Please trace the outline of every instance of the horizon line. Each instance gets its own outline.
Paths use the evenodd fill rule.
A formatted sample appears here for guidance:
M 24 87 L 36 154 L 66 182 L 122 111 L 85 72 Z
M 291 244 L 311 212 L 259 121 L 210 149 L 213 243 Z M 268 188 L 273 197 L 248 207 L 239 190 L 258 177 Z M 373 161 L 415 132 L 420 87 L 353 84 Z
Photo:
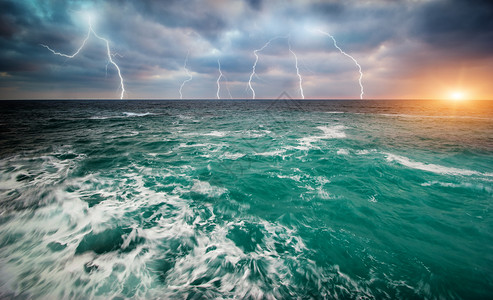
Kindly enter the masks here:
M 8 99 L 0 99 L 0 101 L 99 101 L 140 101 L 144 100 L 167 101 L 188 101 L 192 100 L 197 101 L 251 101 L 282 100 L 305 101 L 382 101 L 386 100 L 397 101 L 413 101 L 419 100 L 442 101 L 460 102 L 475 101 L 492 101 L 493 98 L 465 99 L 458 100 L 445 98 L 367 98 L 363 99 L 355 98 L 311 98 L 307 99 L 286 97 L 288 98 L 258 98 L 254 99 L 248 98 L 231 98 L 227 99 L 207 98 L 189 98 L 185 99 L 173 98 L 125 98 L 121 99 L 117 98 L 30 98 Z

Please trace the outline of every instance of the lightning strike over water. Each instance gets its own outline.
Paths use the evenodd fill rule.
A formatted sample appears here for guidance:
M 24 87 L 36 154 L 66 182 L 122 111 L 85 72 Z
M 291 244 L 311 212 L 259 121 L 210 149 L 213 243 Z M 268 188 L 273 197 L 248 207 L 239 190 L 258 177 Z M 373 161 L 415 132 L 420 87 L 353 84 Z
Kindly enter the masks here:
M 105 67 L 105 75 L 107 78 L 108 66 L 110 63 L 110 61 L 108 60 Z M 123 55 L 121 55 L 118 53 L 113 53 L 111 54 L 113 57 L 118 56 L 121 58 L 123 58 Z
M 189 50 L 185 59 L 184 65 L 183 67 L 186 73 L 189 77 L 189 78 L 183 81 L 181 85 L 179 90 L 180 98 L 181 99 L 183 99 L 182 90 L 185 84 L 193 79 L 193 77 L 187 68 L 187 64 L 189 55 Z
M 360 65 L 354 57 L 350 55 L 345 52 L 338 46 L 335 38 L 330 34 L 319 29 L 318 30 L 319 32 L 329 37 L 333 40 L 334 46 L 338 49 L 340 53 L 350 58 L 356 65 L 358 67 L 360 76 L 359 75 L 360 94 L 360 99 L 363 99 L 364 89 L 362 82 L 363 72 L 362 74 L 362 69 Z
M 275 36 L 277 37 L 272 38 L 266 43 L 265 43 L 263 47 L 260 48 L 253 51 L 253 55 L 254 54 L 256 58 L 254 63 L 252 67 L 252 73 L 251 73 L 249 78 L 248 85 L 250 89 L 252 92 L 252 99 L 255 99 L 256 93 L 255 95 L 255 91 L 252 86 L 251 82 L 255 74 L 256 66 L 258 62 L 259 57 L 257 53 L 265 49 L 273 40 L 281 38 L 280 36 Z
M 217 94 L 217 99 L 220 99 L 220 79 L 222 78 L 223 74 L 221 70 L 221 65 L 219 60 L 219 58 L 217 62 L 218 62 L 219 78 L 218 76 L 216 83 L 217 81 L 217 91 L 216 96 Z
M 306 99 L 305 98 L 302 85 L 302 78 L 300 74 L 298 64 L 298 60 L 297 56 L 293 50 L 292 51 L 290 40 L 289 42 L 289 38 L 288 41 L 289 50 L 293 55 L 295 59 L 295 65 L 297 73 L 297 75 L 299 79 L 299 86 L 300 92 L 302 99 Z
M 61 53 L 56 51 L 52 49 L 48 46 L 42 43 L 41 46 L 46 48 L 54 54 L 60 56 L 68 58 L 74 58 L 84 47 L 91 34 L 91 33 L 97 38 L 105 42 L 107 51 L 108 59 L 109 63 L 110 63 L 116 67 L 118 75 L 120 79 L 120 86 L 121 90 L 120 99 L 123 99 L 124 93 L 125 93 L 124 82 L 120 69 L 113 59 L 113 56 L 118 54 L 112 54 L 110 48 L 108 40 L 98 35 L 94 30 L 92 26 L 91 18 L 88 19 L 89 27 L 88 32 L 86 36 L 81 45 L 74 54 L 70 55 Z
M 228 93 L 230 99 L 233 99 L 231 92 L 228 85 L 229 80 L 228 80 L 227 76 L 223 74 L 224 80 L 226 81 L 226 85 L 225 86 Z

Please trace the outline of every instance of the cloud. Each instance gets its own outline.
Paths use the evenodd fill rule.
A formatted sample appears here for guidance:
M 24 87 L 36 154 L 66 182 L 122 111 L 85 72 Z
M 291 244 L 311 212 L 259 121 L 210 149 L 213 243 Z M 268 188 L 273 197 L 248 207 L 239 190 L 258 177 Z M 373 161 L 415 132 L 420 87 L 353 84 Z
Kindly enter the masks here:
M 297 93 L 297 77 L 294 72 L 293 57 L 288 50 L 287 35 L 300 61 L 300 68 L 306 87 L 305 94 L 315 97 L 358 97 L 357 71 L 351 61 L 340 55 L 330 39 L 316 32 L 315 28 L 322 28 L 335 36 L 340 47 L 361 61 L 369 96 L 383 96 L 394 83 L 419 78 L 419 74 L 440 66 L 449 66 L 456 61 L 479 66 L 475 61 L 490 61 L 493 53 L 493 4 L 485 0 L 467 0 L 392 1 L 388 0 L 348 1 L 294 0 L 289 1 L 231 0 L 211 0 L 129 1 L 123 0 L 95 1 L 15 1 L 5 0 L 0 2 L 0 71 L 10 75 L 0 77 L 0 87 L 15 86 L 20 98 L 24 87 L 52 97 L 55 85 L 63 96 L 72 93 L 111 96 L 117 86 L 114 71 L 110 64 L 106 72 L 107 61 L 105 44 L 92 36 L 79 56 L 72 60 L 53 55 L 38 44 L 43 43 L 61 52 L 72 53 L 79 47 L 87 32 L 87 19 L 84 12 L 92 12 L 94 30 L 110 41 L 111 51 L 121 55 L 114 58 L 121 68 L 129 94 L 135 97 L 175 97 L 179 86 L 185 76 L 182 64 L 189 50 L 189 68 L 195 75 L 187 90 L 189 97 L 204 98 L 204 94 L 215 96 L 218 58 L 234 97 L 250 97 L 249 91 L 245 89 L 255 59 L 253 52 L 275 36 L 282 36 L 259 53 L 257 73 L 262 80 L 255 81 L 260 97 L 272 97 L 284 89 Z
M 493 51 L 493 2 L 486 0 L 476 0 L 470 1 L 462 0 L 442 1 L 432 1 L 424 4 L 416 10 L 414 23 L 410 33 L 414 34 L 416 37 L 429 45 L 444 52 L 455 54 L 456 56 L 471 55 L 490 56 Z

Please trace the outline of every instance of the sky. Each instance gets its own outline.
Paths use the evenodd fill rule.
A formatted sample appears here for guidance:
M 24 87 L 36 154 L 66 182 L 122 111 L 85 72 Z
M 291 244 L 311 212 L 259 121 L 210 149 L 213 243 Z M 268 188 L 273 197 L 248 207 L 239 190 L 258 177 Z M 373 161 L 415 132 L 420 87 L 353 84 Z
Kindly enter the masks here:
M 47 0 L 0 0 L 0 99 L 120 99 L 180 99 L 180 87 L 183 99 L 253 99 L 276 98 L 284 92 L 293 98 L 320 99 L 359 99 L 361 94 L 359 64 L 362 74 L 363 99 L 428 99 L 458 97 L 474 99 L 493 99 L 493 0 L 347 0 L 343 1 L 295 0 L 198 0 L 136 1 L 114 0 L 103 1 Z M 87 42 L 73 58 L 56 55 L 49 50 L 73 56 L 87 38 Z M 117 66 L 123 79 L 124 94 L 122 88 Z

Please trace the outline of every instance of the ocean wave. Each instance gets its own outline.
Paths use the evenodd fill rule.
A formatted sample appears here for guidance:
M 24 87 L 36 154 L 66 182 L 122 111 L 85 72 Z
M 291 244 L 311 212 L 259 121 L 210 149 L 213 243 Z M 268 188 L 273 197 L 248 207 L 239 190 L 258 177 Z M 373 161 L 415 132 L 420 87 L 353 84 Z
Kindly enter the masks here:
M 129 112 L 123 112 L 124 115 L 128 117 L 140 117 L 144 116 L 153 115 L 153 113 L 147 112 L 143 113 Z
M 245 154 L 241 153 L 237 153 L 225 152 L 218 158 L 223 159 L 236 160 L 240 158 L 245 156 Z
M 228 146 L 228 144 L 224 143 L 217 143 L 219 144 L 211 143 L 195 143 L 191 144 L 187 143 L 180 143 L 173 148 L 173 151 L 179 151 L 179 149 L 184 148 L 200 148 L 200 151 L 205 151 L 209 153 L 215 153 L 220 151 L 224 148 Z
M 307 148 L 313 148 L 312 143 L 316 142 L 320 140 L 329 139 L 341 139 L 346 138 L 346 133 L 342 130 L 346 129 L 346 127 L 342 125 L 337 125 L 335 126 L 317 126 L 316 128 L 322 131 L 324 133 L 321 135 L 312 136 L 304 137 L 298 140 L 301 146 Z
M 338 149 L 337 154 L 340 155 L 349 155 L 349 153 L 348 149 L 344 149 L 340 148 L 342 149 Z
M 224 137 L 229 135 L 230 133 L 229 131 L 225 131 L 211 130 L 213 131 L 204 132 L 194 131 L 196 132 L 191 132 L 184 134 L 187 136 L 205 136 L 220 137 Z
M 490 186 L 480 183 L 471 183 L 467 182 L 457 183 L 446 182 L 436 181 L 427 181 L 429 182 L 422 183 L 421 186 L 432 186 L 437 185 L 442 187 L 457 188 L 464 188 L 482 191 L 487 191 L 485 192 L 491 193 L 493 192 L 493 188 Z
M 206 182 L 198 180 L 193 180 L 193 186 L 191 187 L 191 191 L 194 192 L 212 197 L 218 197 L 228 192 L 229 191 L 225 188 L 214 186 L 213 186 L 208 182 Z
M 277 149 L 275 150 L 263 152 L 259 152 L 255 154 L 257 155 L 262 156 L 280 156 L 288 150 L 285 149 Z
M 355 153 L 357 155 L 367 155 L 371 153 L 377 152 L 377 150 L 376 149 L 372 149 L 368 150 L 366 149 L 362 149 L 364 150 L 356 150 Z
M 52 194 L 56 187 L 62 184 L 80 160 L 84 159 L 85 155 L 78 154 L 69 150 L 60 152 L 56 151 L 49 155 L 39 155 L 32 154 L 25 156 L 18 155 L 0 160 L 0 204 L 5 212 L 11 209 L 21 209 L 35 206 L 41 206 L 55 199 Z
M 214 131 L 216 130 L 205 133 L 201 134 L 205 136 L 206 136 L 223 137 L 228 135 L 228 132 L 222 131 Z
M 250 138 L 257 138 L 262 137 L 266 135 L 271 133 L 271 131 L 267 130 L 244 130 L 242 131 L 238 131 L 236 135 L 237 136 L 241 138 L 245 137 Z
M 92 116 L 88 119 L 95 120 L 103 120 L 117 118 L 122 118 L 122 116 Z
M 440 165 L 420 162 L 414 161 L 406 157 L 389 153 L 385 153 L 387 162 L 396 162 L 407 167 L 424 171 L 440 174 L 451 175 L 474 176 L 481 176 L 492 177 L 493 173 L 484 173 L 477 171 L 465 169 L 461 169 L 452 167 L 448 167 Z
M 297 182 L 301 182 L 301 177 L 303 176 L 299 175 L 287 175 L 277 174 L 276 176 L 281 179 L 290 179 Z
M 154 115 L 154 113 L 147 112 L 143 113 L 129 112 L 122 112 L 122 114 L 120 115 L 104 115 L 92 116 L 88 119 L 97 120 L 116 119 L 132 117 L 142 117 L 150 115 Z
M 152 170 L 146 169 L 136 173 L 127 173 L 121 178 L 105 178 L 100 174 L 90 174 L 81 178 L 75 178 L 66 184 L 72 188 L 59 188 L 56 193 L 62 201 L 30 214 L 18 215 L 0 227 L 3 236 L 15 236 L 22 232 L 23 240 L 14 240 L 2 248 L 3 254 L 12 259 L 5 265 L 0 266 L 0 275 L 13 274 L 16 284 L 29 284 L 22 292 L 33 297 L 69 297 L 70 293 L 85 294 L 88 298 L 122 296 L 140 298 L 182 298 L 193 290 L 198 295 L 214 297 L 257 297 L 278 298 L 285 294 L 277 290 L 276 286 L 302 290 L 293 279 L 300 267 L 300 256 L 308 249 L 294 229 L 260 219 L 224 221 L 219 220 L 210 205 L 198 206 L 180 197 L 181 193 L 187 190 L 211 196 L 221 195 L 227 191 L 200 180 L 191 180 L 191 186 L 185 186 L 178 196 L 154 191 L 146 186 L 143 174 L 153 174 Z M 92 207 L 87 208 L 87 203 L 80 200 L 97 190 L 105 200 Z M 126 191 L 135 194 L 125 201 L 121 201 L 121 182 L 127 182 Z M 307 272 L 313 272 L 310 277 L 319 276 L 313 262 L 308 262 Z M 3 285 L 4 292 L 16 293 L 13 283 L 10 287 Z M 39 280 L 40 274 L 50 273 Z M 178 175 L 171 171 L 170 176 Z M 16 276 L 27 271 L 26 275 Z M 138 227 L 135 220 L 141 223 Z

